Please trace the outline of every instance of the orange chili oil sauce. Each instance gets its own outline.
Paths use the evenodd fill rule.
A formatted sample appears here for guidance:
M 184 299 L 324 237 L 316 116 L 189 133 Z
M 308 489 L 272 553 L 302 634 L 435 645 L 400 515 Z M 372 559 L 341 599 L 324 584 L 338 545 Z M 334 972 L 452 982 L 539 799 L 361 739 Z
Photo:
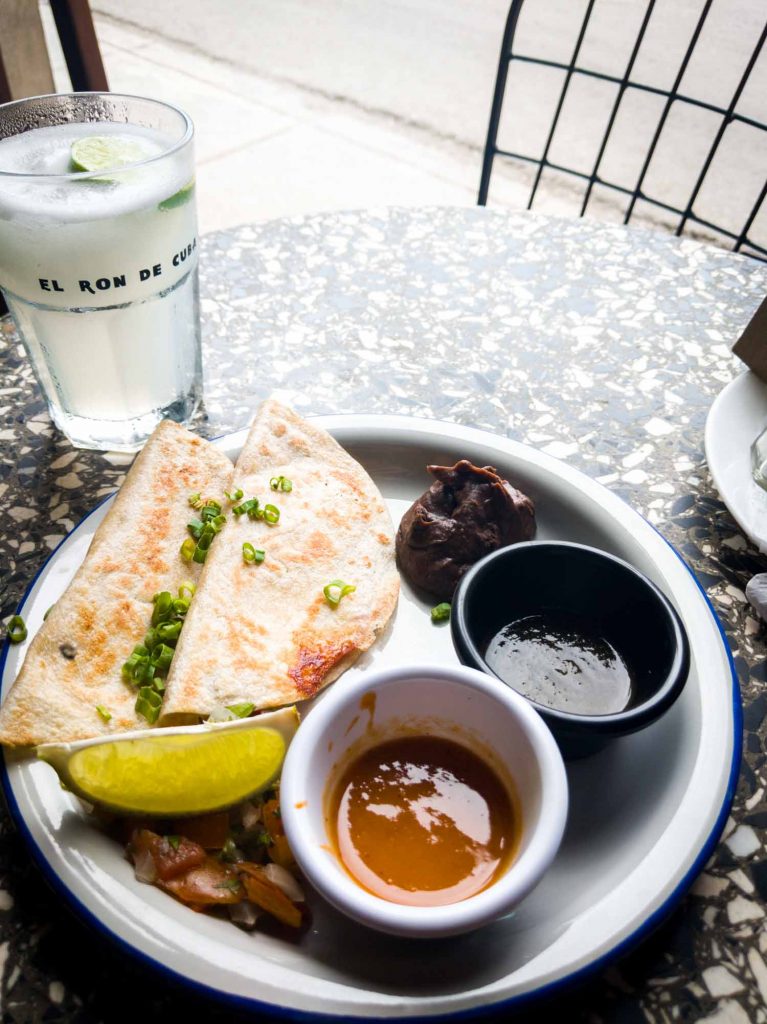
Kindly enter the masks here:
M 461 901 L 490 886 L 506 869 L 518 849 L 522 822 L 508 789 L 487 762 L 467 747 L 450 739 L 424 735 L 406 735 L 381 742 L 350 760 L 331 786 L 326 804 L 328 831 L 341 864 L 360 886 L 376 896 L 400 904 L 427 906 L 445 905 Z

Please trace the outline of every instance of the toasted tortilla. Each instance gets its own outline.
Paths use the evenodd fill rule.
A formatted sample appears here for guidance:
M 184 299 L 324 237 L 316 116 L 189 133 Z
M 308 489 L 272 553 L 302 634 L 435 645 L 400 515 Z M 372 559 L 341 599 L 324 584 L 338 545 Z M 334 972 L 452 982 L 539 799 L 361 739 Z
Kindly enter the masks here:
M 150 625 L 154 594 L 165 589 L 175 594 L 183 581 L 197 582 L 202 566 L 184 561 L 179 554 L 190 515 L 188 496 L 197 492 L 220 499 L 232 473 L 232 462 L 209 443 L 171 421 L 160 423 L 134 462 L 109 511 L 95 533 L 83 564 L 32 640 L 22 668 L 0 711 L 0 744 L 23 746 L 70 741 L 147 727 L 147 721 L 135 713 L 136 688 L 121 679 L 121 667 Z M 112 718 L 106 722 L 95 708 L 99 704 L 108 710 Z
M 160 724 L 174 724 L 209 714 L 215 708 L 248 701 L 258 709 L 273 708 L 311 697 L 342 673 L 374 641 L 395 610 L 399 589 L 392 522 L 380 493 L 366 472 L 330 435 L 274 400 L 262 404 L 235 467 L 232 483 L 244 491 L 245 499 L 255 497 L 280 509 L 279 523 L 272 525 L 233 514 L 212 545 L 169 672 Z M 322 589 L 337 578 L 357 587 L 332 608 Z M 247 564 L 242 557 L 244 541 L 266 552 L 262 564 Z M 289 493 L 270 490 L 270 480 L 283 476 L 293 483 Z

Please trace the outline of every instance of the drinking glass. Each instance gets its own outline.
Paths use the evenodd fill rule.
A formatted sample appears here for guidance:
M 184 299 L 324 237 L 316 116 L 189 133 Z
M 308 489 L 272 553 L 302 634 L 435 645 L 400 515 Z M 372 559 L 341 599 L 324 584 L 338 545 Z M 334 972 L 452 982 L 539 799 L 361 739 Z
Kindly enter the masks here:
M 56 424 L 77 447 L 134 451 L 163 417 L 186 423 L 199 405 L 202 389 L 192 120 L 180 109 L 157 100 L 117 94 L 80 93 L 37 97 L 0 105 L 0 285 Z

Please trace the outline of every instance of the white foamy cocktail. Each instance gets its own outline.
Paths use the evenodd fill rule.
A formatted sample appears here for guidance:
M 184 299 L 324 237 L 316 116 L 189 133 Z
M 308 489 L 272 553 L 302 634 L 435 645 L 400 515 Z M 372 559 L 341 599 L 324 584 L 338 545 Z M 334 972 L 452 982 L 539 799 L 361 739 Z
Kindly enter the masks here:
M 161 418 L 188 421 L 200 399 L 201 385 L 196 220 L 191 122 L 181 112 L 154 101 L 106 95 L 94 110 L 91 96 L 46 97 L 0 107 L 0 285 L 45 392 L 54 421 L 78 446 L 131 449 L 142 442 Z M 7 127 L 10 109 L 46 101 L 51 123 L 39 127 L 39 112 L 21 123 L 30 127 L 12 134 Z M 102 158 L 101 169 L 79 171 L 78 153 Z

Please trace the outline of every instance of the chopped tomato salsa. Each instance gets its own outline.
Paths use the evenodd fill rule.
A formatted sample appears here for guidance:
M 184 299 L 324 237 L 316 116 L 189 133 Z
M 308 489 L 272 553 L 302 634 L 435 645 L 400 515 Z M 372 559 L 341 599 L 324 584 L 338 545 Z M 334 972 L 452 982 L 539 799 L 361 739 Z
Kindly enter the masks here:
M 154 825 L 149 821 L 116 822 L 112 830 L 117 834 L 130 826 L 130 837 L 126 849 L 140 881 L 154 884 L 194 910 L 214 910 L 219 906 L 231 909 L 231 919 L 245 927 L 251 927 L 264 912 L 291 929 L 299 929 L 309 918 L 302 906 L 303 894 L 293 874 L 297 869 L 282 827 L 278 795 L 272 790 L 231 810 L 192 818 L 168 820 Z
M 202 863 L 206 856 L 205 848 L 180 836 L 164 837 L 144 828 L 135 831 L 130 841 L 128 853 L 135 862 L 138 856 L 149 854 L 153 861 L 157 877 L 163 881 L 171 879 Z

